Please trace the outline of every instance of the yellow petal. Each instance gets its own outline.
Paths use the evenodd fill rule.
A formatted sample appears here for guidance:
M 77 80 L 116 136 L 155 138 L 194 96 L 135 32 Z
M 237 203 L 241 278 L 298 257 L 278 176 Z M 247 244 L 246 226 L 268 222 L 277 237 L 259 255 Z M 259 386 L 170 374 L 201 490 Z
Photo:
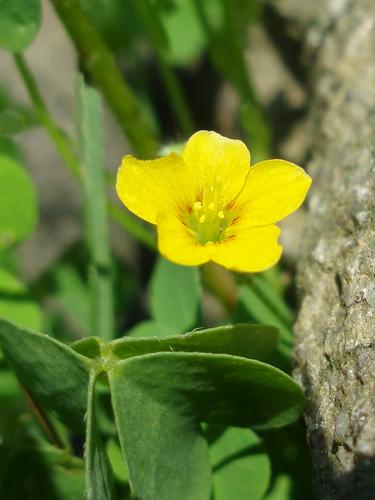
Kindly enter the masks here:
M 167 156 L 153 160 L 139 160 L 129 155 L 124 157 L 121 166 L 118 171 L 116 189 L 121 200 L 127 208 L 138 216 L 149 222 L 156 224 L 157 214 L 163 211 L 174 212 L 185 207 L 193 197 L 189 173 L 183 160 L 178 154 L 172 153 Z
M 247 148 L 243 142 L 226 138 L 217 133 L 210 131 L 199 131 L 192 136 L 187 143 L 183 152 L 182 156 L 191 172 L 191 176 L 195 182 L 195 191 L 200 192 L 204 189 L 209 189 L 212 187 L 219 190 L 222 198 L 229 202 L 238 194 L 243 186 L 250 167 L 250 154 Z
M 215 252 L 212 257 L 213 261 L 231 270 L 242 272 L 257 272 L 265 270 L 276 264 L 281 255 L 282 248 L 277 241 L 281 231 L 276 225 L 269 225 L 263 227 L 243 228 L 239 229 L 234 226 L 232 238 L 215 245 Z
M 157 221 L 158 237 L 158 247 L 161 254 L 168 259 L 178 264 L 190 266 L 202 264 L 210 260 L 210 245 L 199 245 L 190 233 L 186 226 L 174 215 L 166 213 L 160 213 Z
M 292 163 L 282 160 L 266 160 L 258 163 L 251 167 L 243 189 L 236 200 L 236 205 L 241 209 L 241 213 L 251 218 L 251 226 L 260 226 L 270 224 L 279 221 L 299 208 L 305 198 L 311 183 L 311 178 L 307 175 L 303 169 Z

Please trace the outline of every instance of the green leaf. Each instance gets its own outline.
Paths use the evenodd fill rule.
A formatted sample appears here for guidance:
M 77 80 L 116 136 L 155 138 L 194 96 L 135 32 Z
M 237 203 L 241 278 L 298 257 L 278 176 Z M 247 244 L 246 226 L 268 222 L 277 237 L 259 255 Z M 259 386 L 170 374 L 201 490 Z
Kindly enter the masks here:
M 98 426 L 96 413 L 95 390 L 95 385 L 96 375 L 92 372 L 90 379 L 88 390 L 87 415 L 86 422 L 85 469 L 86 467 L 86 490 L 87 500 L 110 500 L 114 498 L 113 487 L 113 479 L 111 467 L 103 445 Z
M 88 338 L 83 338 L 73 343 L 69 346 L 77 352 L 89 358 L 95 359 L 101 356 L 101 350 L 103 343 L 102 339 L 98 337 L 86 337 Z
M 69 427 L 80 433 L 83 433 L 87 398 L 87 390 L 89 379 L 89 361 L 67 346 L 49 336 L 22 329 L 4 320 L 0 320 L 0 347 L 10 362 L 19 380 L 42 405 L 53 412 Z
M 33 301 L 29 297 L 26 286 L 10 273 L 4 269 L 0 268 L 0 318 L 2 318 L 15 323 L 19 326 L 38 330 L 42 328 L 43 319 L 40 307 Z
M 169 57 L 172 62 L 176 64 L 182 64 L 190 62 L 199 56 L 203 51 L 207 45 L 207 40 L 195 12 L 194 7 L 190 0 L 177 0 L 172 7 L 165 11 L 162 19 L 166 34 L 169 41 Z
M 150 397 L 149 391 L 138 388 L 138 380 L 131 375 L 128 379 L 126 369 L 129 362 L 125 361 L 109 372 L 113 407 L 124 460 L 127 464 L 133 493 L 136 497 L 149 500 L 166 500 L 181 498 L 182 492 L 185 500 L 209 500 L 211 486 L 211 474 L 206 440 L 200 432 L 199 423 L 188 414 L 176 412 L 173 406 L 161 404 L 156 398 Z M 164 390 L 161 385 L 159 391 Z
M 250 358 L 265 359 L 269 353 L 275 348 L 278 340 L 278 331 L 276 328 L 263 325 L 239 324 L 218 327 L 209 329 L 199 330 L 183 335 L 169 337 L 139 338 L 124 337 L 110 343 L 111 351 L 118 357 L 124 359 L 129 357 L 152 353 L 165 351 L 170 352 L 180 351 L 191 352 L 202 352 L 226 354 L 230 354 Z
M 264 498 L 264 500 L 289 500 L 292 498 L 297 498 L 293 494 L 293 481 L 291 477 L 285 474 L 278 474 L 273 481 L 272 486 L 270 490 Z M 309 488 L 306 488 L 305 490 L 305 491 Z
M 259 361 L 222 354 L 164 352 L 134 357 L 117 363 L 109 373 L 116 374 L 117 389 L 127 391 L 127 383 L 131 384 L 131 390 L 147 393 L 149 398 L 175 412 L 182 412 L 195 420 L 227 425 L 265 429 L 281 427 L 293 422 L 299 417 L 304 405 L 304 396 L 300 387 L 287 375 L 276 368 Z
M 108 372 L 114 412 L 124 459 L 128 464 L 130 479 L 135 495 L 140 498 L 157 499 L 179 498 L 182 490 L 186 499 L 209 499 L 210 481 L 206 444 L 200 433 L 199 422 L 204 421 L 225 425 L 250 426 L 263 429 L 283 426 L 293 421 L 300 415 L 304 400 L 302 391 L 292 379 L 278 369 L 257 361 L 226 355 L 169 352 L 138 356 L 115 363 Z
M 115 478 L 122 483 L 128 484 L 129 480 L 129 475 L 126 462 L 123 459 L 120 446 L 118 444 L 114 439 L 110 439 L 107 443 L 106 451 L 112 467 L 113 473 Z
M 169 41 L 169 59 L 172 63 L 181 65 L 182 64 L 190 63 L 201 55 L 207 48 L 208 42 L 208 38 L 204 30 L 192 0 L 173 0 L 163 9 L 159 8 L 162 23 Z M 223 14 L 220 0 L 212 0 L 209 2 L 201 2 L 206 10 L 211 22 L 215 25 L 221 24 L 223 20 Z M 159 4 L 163 3 L 159 0 Z
M 129 469 L 130 478 L 136 497 L 153 499 L 178 498 L 178 491 L 186 493 L 186 498 L 207 499 L 209 495 L 209 478 L 205 443 L 200 434 L 199 422 L 204 421 L 225 425 L 250 426 L 263 429 L 282 426 L 294 421 L 302 411 L 304 399 L 301 389 L 288 375 L 273 367 L 257 361 L 226 355 L 201 354 L 168 352 L 138 356 L 115 363 L 108 373 L 110 383 L 114 412 L 122 450 Z M 146 439 L 144 429 L 150 429 Z
M 213 468 L 213 473 L 214 495 L 215 500 L 261 500 L 268 487 L 270 476 L 270 463 L 268 457 L 263 448 L 261 439 L 253 432 L 249 429 L 235 428 L 228 428 L 214 441 L 209 448 L 211 461 Z
M 41 20 L 41 9 L 39 0 L 2 0 L 0 3 L 0 47 L 4 48 L 12 52 L 19 52 L 25 49 L 32 42 L 38 31 Z
M 179 266 L 168 261 L 160 257 L 156 265 L 151 281 L 150 290 L 151 312 L 154 319 L 162 326 L 165 335 L 180 333 L 186 331 L 194 325 L 196 321 L 201 293 L 199 281 L 198 270 L 192 267 Z
M 33 230 L 37 221 L 37 198 L 35 189 L 30 177 L 23 167 L 16 161 L 6 156 L 0 155 L 0 248 L 12 245 L 26 238 Z

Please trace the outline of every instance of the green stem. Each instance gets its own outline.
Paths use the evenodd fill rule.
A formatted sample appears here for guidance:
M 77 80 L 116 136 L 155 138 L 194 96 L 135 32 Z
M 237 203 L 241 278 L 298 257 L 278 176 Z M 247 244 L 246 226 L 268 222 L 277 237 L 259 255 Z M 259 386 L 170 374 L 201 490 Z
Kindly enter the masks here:
M 194 125 L 191 113 L 178 79 L 175 73 L 171 67 L 168 58 L 168 52 L 166 35 L 163 27 L 158 17 L 158 11 L 153 6 L 149 0 L 135 0 L 134 4 L 137 9 L 142 19 L 149 38 L 155 51 L 160 73 L 164 81 L 168 95 L 172 104 L 173 110 L 182 132 L 186 136 L 190 136 L 194 130 Z
M 100 96 L 94 89 L 86 86 L 81 76 L 77 84 L 77 106 L 78 110 L 77 117 L 80 141 L 80 146 L 84 200 L 85 204 L 86 236 L 87 244 L 90 256 L 90 282 L 92 299 L 91 303 L 92 317 L 92 334 L 110 341 L 114 336 L 114 309 L 111 254 L 109 244 L 107 202 L 105 185 L 102 117 Z
M 30 99 L 39 118 L 42 125 L 45 129 L 57 151 L 73 175 L 79 180 L 81 180 L 80 162 L 78 160 L 77 154 L 70 140 L 58 126 L 51 115 L 41 95 L 36 81 L 27 63 L 22 54 L 16 54 L 14 58 L 16 66 L 27 90 Z M 111 216 L 122 228 L 136 239 L 142 244 L 151 249 L 156 249 L 154 234 L 123 209 L 110 199 L 108 208 Z M 113 174 L 107 177 L 107 183 L 112 187 L 114 184 Z
M 164 81 L 173 109 L 175 115 L 181 129 L 182 134 L 186 137 L 191 136 L 195 129 L 192 117 L 179 82 L 174 71 L 172 70 L 168 61 L 163 55 L 162 57 L 157 49 L 160 73 Z
M 256 101 L 255 94 L 250 81 L 247 68 L 244 60 L 242 47 L 238 35 L 238 31 L 236 25 L 234 7 L 231 0 L 221 0 L 223 8 L 226 25 L 226 36 L 227 42 L 231 47 L 232 58 L 235 59 L 230 62 L 235 65 L 237 70 L 237 88 L 240 94 L 245 101 Z
M 78 51 L 84 68 L 94 83 L 101 91 L 118 120 L 123 130 L 135 151 L 139 156 L 147 158 L 153 155 L 157 150 L 158 144 L 149 124 L 143 114 L 141 106 L 130 87 L 125 81 L 117 65 L 113 56 L 103 40 L 91 22 L 81 9 L 78 0 L 50 0 L 55 8 Z
M 236 85 L 239 93 L 242 98 L 242 105 L 240 109 L 240 113 L 241 123 L 251 145 L 255 145 L 256 161 L 269 157 L 271 146 L 270 130 L 265 116 L 262 107 L 259 103 L 253 88 L 248 69 L 243 54 L 243 50 L 236 23 L 237 10 L 232 0 L 221 0 L 226 20 L 226 41 L 230 45 L 233 59 L 232 63 L 236 66 Z
M 57 125 L 51 116 L 39 91 L 37 83 L 32 74 L 22 54 L 14 54 L 14 61 L 21 77 L 25 85 L 38 117 L 41 123 L 46 130 L 55 146 L 57 151 L 71 172 L 75 177 L 79 177 L 80 173 L 80 166 L 76 156 L 76 154 L 68 138 L 64 133 Z

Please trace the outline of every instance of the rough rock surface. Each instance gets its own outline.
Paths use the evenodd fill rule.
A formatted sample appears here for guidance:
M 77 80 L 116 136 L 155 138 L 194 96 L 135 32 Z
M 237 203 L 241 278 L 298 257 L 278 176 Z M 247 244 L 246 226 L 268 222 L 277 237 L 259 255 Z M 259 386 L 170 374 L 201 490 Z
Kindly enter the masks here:
M 310 110 L 311 160 L 307 167 L 314 181 L 310 203 L 303 257 L 299 267 L 298 280 L 301 304 L 296 326 L 295 376 L 305 389 L 308 401 L 305 415 L 314 464 L 316 493 L 318 499 L 375 499 L 375 182 L 375 2 L 371 0 L 320 0 L 314 3 L 289 0 L 274 3 L 281 14 L 294 24 L 298 35 L 304 37 L 311 79 L 312 98 Z M 302 5 L 314 5 L 314 9 L 302 9 Z

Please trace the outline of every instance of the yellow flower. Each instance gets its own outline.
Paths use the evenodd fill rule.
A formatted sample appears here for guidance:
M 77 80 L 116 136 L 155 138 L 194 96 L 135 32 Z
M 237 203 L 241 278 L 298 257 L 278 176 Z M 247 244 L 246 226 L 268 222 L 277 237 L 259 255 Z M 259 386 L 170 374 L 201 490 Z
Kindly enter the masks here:
M 165 258 L 182 265 L 199 265 L 209 261 L 213 261 L 230 269 L 243 272 L 257 272 L 269 268 L 279 260 L 282 250 L 277 240 L 281 230 L 274 224 L 299 208 L 304 200 L 312 180 L 300 167 L 283 160 L 267 160 L 250 167 L 250 153 L 243 142 L 226 138 L 214 132 L 199 131 L 190 138 L 181 155 L 174 152 L 160 159 L 142 161 L 130 156 L 125 156 L 117 175 L 117 193 L 127 208 L 141 218 L 157 226 L 159 251 Z

